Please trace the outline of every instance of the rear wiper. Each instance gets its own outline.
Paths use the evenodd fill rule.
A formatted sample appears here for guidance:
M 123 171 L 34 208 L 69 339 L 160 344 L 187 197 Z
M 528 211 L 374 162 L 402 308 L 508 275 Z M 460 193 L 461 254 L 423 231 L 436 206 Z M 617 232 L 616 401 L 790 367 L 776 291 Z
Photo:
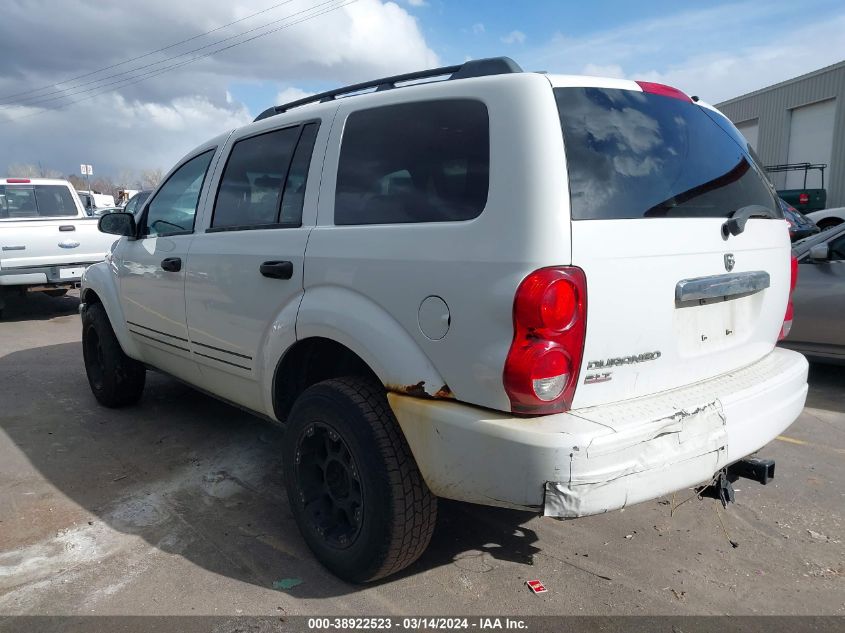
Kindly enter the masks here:
M 742 233 L 745 229 L 746 222 L 753 217 L 765 217 L 777 219 L 776 213 L 767 207 L 760 205 L 747 205 L 736 210 L 730 215 L 728 220 L 722 226 L 722 234 L 725 240 L 731 235 L 737 236 Z

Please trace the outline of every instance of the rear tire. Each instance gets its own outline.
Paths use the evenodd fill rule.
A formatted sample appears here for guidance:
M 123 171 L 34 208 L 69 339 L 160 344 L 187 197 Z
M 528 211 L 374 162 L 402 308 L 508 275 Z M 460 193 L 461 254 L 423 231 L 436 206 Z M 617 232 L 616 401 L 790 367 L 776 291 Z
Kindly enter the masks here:
M 301 533 L 318 560 L 341 579 L 355 583 L 364 583 L 391 575 L 413 563 L 428 546 L 436 521 L 437 500 L 427 487 L 386 398 L 383 387 L 368 379 L 349 377 L 324 381 L 305 390 L 296 401 L 289 417 L 283 452 L 284 473 L 290 506 Z
M 818 222 L 817 225 L 822 231 L 838 226 L 843 223 L 843 220 L 836 218 L 827 218 Z
M 82 312 L 83 333 L 82 338 L 84 362 L 91 390 L 99 403 L 111 409 L 136 403 L 140 398 L 144 388 L 146 371 L 144 366 L 124 353 L 115 335 L 103 305 L 98 303 L 89 306 Z

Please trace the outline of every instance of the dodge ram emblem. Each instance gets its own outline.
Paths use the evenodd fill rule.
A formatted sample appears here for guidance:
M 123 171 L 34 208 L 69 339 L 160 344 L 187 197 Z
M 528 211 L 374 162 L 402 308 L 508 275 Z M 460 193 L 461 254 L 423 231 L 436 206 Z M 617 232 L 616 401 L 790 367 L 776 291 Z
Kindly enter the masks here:
M 728 272 L 732 271 L 735 265 L 735 257 L 733 253 L 728 253 L 724 255 L 724 262 L 725 268 Z

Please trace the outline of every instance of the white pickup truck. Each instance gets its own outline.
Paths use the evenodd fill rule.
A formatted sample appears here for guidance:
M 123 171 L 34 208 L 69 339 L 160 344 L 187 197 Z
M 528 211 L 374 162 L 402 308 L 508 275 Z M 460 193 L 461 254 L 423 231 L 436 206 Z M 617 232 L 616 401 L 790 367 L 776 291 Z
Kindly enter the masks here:
M 0 314 L 4 306 L 4 296 L 11 291 L 42 291 L 58 297 L 76 286 L 88 265 L 102 260 L 115 238 L 98 232 L 97 219 L 88 217 L 70 183 L 64 180 L 17 178 L 0 179 Z

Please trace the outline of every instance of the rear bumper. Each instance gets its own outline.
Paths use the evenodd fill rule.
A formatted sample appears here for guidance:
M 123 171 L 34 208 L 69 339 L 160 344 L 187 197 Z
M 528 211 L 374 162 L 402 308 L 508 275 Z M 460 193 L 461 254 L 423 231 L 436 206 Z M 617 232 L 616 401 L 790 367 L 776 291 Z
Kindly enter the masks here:
M 79 283 L 82 275 L 62 278 L 60 270 L 70 268 L 86 268 L 96 262 L 87 262 L 89 263 L 71 264 L 56 266 L 50 266 L 0 269 L 0 286 L 65 285 Z
M 612 405 L 593 407 L 561 414 L 524 419 L 444 400 L 427 400 L 390 393 L 389 400 L 429 488 L 438 496 L 476 503 L 536 511 L 556 517 L 578 517 L 610 511 L 708 481 L 719 469 L 760 449 L 787 428 L 802 411 L 807 393 L 807 360 L 798 353 L 778 348 L 751 366 L 694 385 Z

